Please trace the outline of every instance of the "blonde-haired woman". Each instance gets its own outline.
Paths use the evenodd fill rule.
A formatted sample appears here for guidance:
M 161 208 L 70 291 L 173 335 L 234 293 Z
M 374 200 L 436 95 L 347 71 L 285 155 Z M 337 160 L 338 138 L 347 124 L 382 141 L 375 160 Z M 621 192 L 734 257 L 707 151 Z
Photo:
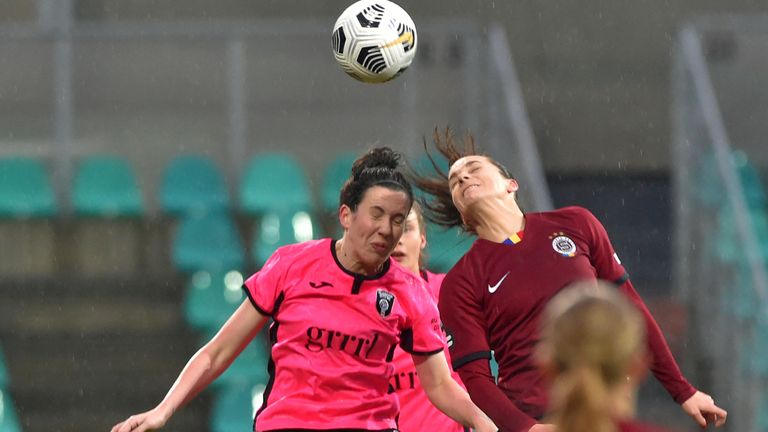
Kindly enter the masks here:
M 556 426 L 556 432 L 661 432 L 663 429 L 635 421 L 635 400 L 638 384 L 646 374 L 648 359 L 645 338 L 645 324 L 638 310 L 617 292 L 615 286 L 601 281 L 576 283 L 556 295 L 544 311 L 541 338 L 536 355 L 542 370 L 551 383 L 550 409 L 545 421 Z

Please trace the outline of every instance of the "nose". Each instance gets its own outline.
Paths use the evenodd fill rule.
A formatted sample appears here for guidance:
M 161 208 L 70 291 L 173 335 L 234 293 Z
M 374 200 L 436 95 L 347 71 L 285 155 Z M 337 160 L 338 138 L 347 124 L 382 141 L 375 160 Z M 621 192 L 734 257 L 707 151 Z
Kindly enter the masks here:
M 378 230 L 381 235 L 385 237 L 389 237 L 391 236 L 393 232 L 392 221 L 388 220 L 384 220 L 380 225 Z

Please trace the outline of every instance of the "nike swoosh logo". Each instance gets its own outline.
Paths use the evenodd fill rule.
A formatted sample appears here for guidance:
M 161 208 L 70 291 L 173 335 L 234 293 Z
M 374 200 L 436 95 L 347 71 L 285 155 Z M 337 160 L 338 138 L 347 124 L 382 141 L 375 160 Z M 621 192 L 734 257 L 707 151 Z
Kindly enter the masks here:
M 492 286 L 489 283 L 488 287 L 488 291 L 492 294 L 495 293 L 501 284 L 506 278 L 508 276 L 509 272 L 507 272 L 496 284 Z

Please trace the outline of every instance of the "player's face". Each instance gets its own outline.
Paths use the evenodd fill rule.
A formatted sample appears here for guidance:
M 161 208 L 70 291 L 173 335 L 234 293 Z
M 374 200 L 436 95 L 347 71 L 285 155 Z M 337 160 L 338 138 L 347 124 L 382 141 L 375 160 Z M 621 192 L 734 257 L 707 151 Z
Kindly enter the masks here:
M 402 235 L 410 204 L 408 196 L 405 192 L 394 190 L 379 186 L 375 186 L 368 189 L 354 212 L 344 205 L 341 210 L 340 219 L 345 231 L 344 241 L 349 243 L 351 251 L 356 255 L 354 259 L 364 267 L 376 267 L 382 264 L 388 258 Z
M 456 161 L 449 170 L 449 186 L 454 204 L 462 215 L 466 214 L 473 204 L 490 197 L 500 197 L 517 190 L 517 184 L 515 180 L 505 178 L 496 166 L 486 156 L 467 156 Z
M 405 267 L 415 273 L 419 272 L 419 260 L 422 252 L 426 245 L 426 237 L 420 228 L 418 218 L 416 211 L 411 210 L 405 222 L 403 233 L 397 245 L 391 255 L 393 258 Z

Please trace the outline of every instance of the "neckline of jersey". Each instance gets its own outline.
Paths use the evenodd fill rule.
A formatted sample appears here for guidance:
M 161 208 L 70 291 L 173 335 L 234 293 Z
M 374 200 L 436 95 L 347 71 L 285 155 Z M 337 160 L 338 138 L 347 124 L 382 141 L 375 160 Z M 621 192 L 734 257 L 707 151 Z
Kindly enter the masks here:
M 531 235 L 532 227 L 535 223 L 536 219 L 532 214 L 528 213 L 524 215 L 525 219 L 525 226 L 522 230 L 518 231 L 515 235 L 519 236 L 520 240 L 516 242 L 509 242 L 506 240 L 511 240 L 511 236 L 503 241 L 502 242 L 498 242 L 478 237 L 475 242 L 485 243 L 496 246 L 507 247 L 515 247 L 520 248 L 524 244 L 528 243 L 523 240 Z
M 336 252 L 335 245 L 337 241 L 336 239 L 331 239 L 330 246 L 330 250 L 333 258 L 338 268 L 348 275 L 352 276 L 355 280 L 374 280 L 379 279 L 385 275 L 388 271 L 390 267 L 390 257 L 383 263 L 381 270 L 375 274 L 371 275 L 366 275 L 359 273 L 353 272 L 344 267 L 339 260 Z

